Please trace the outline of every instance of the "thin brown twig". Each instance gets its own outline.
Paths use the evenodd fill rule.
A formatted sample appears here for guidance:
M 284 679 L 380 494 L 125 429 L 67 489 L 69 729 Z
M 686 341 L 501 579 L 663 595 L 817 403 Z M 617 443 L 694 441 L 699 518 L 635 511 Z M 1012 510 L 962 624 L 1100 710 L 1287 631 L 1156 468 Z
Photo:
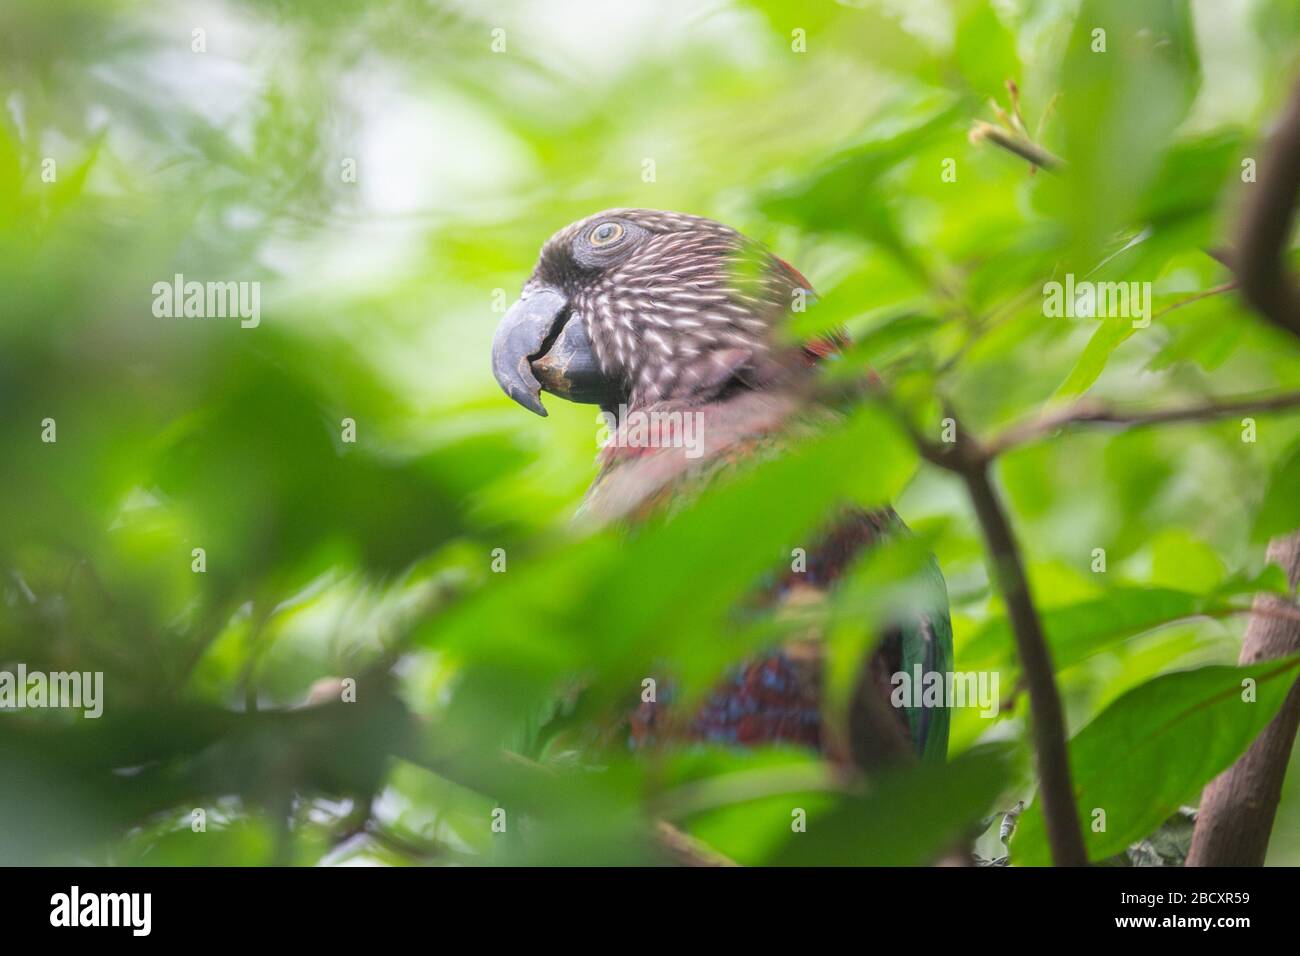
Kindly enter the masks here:
M 986 140 L 1028 161 L 1035 166 L 1050 171 L 1056 171 L 1064 167 L 1064 161 L 1043 147 L 1024 137 L 1016 135 L 987 122 L 977 121 L 973 126 L 969 134 L 970 141 L 975 144 Z
M 683 866 L 700 867 L 736 867 L 740 864 L 708 845 L 668 822 L 660 820 L 655 823 L 655 830 L 657 841 L 673 862 Z
M 1238 289 L 1240 284 L 1234 280 L 1193 295 L 1185 299 L 1170 304 L 1154 312 L 1151 316 L 1153 320 L 1185 306 L 1201 301 L 1207 298 Z
M 1300 408 L 1300 392 L 1291 392 L 1278 395 L 1254 396 L 1207 402 L 1179 407 L 1149 410 L 1133 410 L 1119 409 L 1097 401 L 1085 400 L 1010 427 L 984 444 L 983 449 L 985 455 L 992 458 L 1023 445 L 1040 440 L 1070 426 L 1080 424 L 1102 424 L 1125 428 L 1141 427 L 1158 424 L 1210 421 L 1242 414 L 1258 414 L 1283 411 Z

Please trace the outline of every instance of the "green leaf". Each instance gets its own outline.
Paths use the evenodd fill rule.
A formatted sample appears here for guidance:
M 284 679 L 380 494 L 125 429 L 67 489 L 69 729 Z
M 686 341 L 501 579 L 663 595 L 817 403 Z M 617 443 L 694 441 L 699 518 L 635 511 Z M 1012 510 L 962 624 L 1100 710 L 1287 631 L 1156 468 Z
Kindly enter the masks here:
M 1124 695 L 1070 740 L 1069 751 L 1074 793 L 1090 861 L 1105 859 L 1152 832 L 1182 803 L 1194 797 L 1202 786 L 1236 760 L 1277 713 L 1300 672 L 1300 655 L 1239 667 L 1215 666 L 1161 676 Z M 1022 817 L 1012 845 L 1012 861 L 1019 865 L 1042 865 L 1051 862 L 1040 803 L 1034 803 Z M 1243 683 L 1253 680 L 1255 700 L 1244 700 Z M 1094 832 L 1099 810 L 1104 812 L 1105 830 Z
M 1069 374 L 1056 393 L 1056 398 L 1071 398 L 1079 396 L 1091 388 L 1101 374 L 1114 351 L 1137 331 L 1131 318 L 1123 317 L 1101 321 Z
M 1245 148 L 1242 135 L 1233 129 L 1203 136 L 1175 144 L 1164 159 L 1159 172 L 1142 198 L 1141 217 L 1145 223 L 1166 227 L 1175 223 L 1210 218 L 1225 188 L 1239 176 Z
M 1300 486 L 1300 444 L 1275 467 L 1253 527 L 1252 535 L 1255 540 L 1262 540 L 1300 528 L 1300 494 L 1296 494 Z
M 923 763 L 881 778 L 865 796 L 845 799 L 824 813 L 809 812 L 806 833 L 791 833 L 770 862 L 776 865 L 836 865 L 913 866 L 931 864 L 948 849 L 962 849 L 970 829 L 986 813 L 1009 781 L 1009 752 L 1003 747 L 981 747 L 969 751 L 946 764 Z M 792 818 L 787 808 L 782 824 L 788 829 Z
M 1015 37 L 1002 22 L 993 7 L 982 0 L 963 0 L 956 33 L 955 57 L 959 71 L 975 93 L 983 97 L 1001 97 L 1005 92 L 1005 81 L 1021 79 L 1021 66 L 1016 50 Z
M 1153 585 L 1205 594 L 1224 586 L 1225 570 L 1222 558 L 1206 543 L 1182 528 L 1168 528 L 1158 532 L 1151 542 L 1152 570 L 1150 581 Z M 1237 590 L 1232 593 L 1243 593 Z
M 1055 669 L 1063 670 L 1120 641 L 1171 622 L 1232 606 L 1223 595 L 1208 597 L 1171 589 L 1131 587 L 1112 589 L 1103 597 L 1047 610 L 1040 613 Z M 1020 671 L 1012 658 L 1014 645 L 1008 619 L 999 617 L 985 623 L 961 650 L 960 659 L 964 669 L 1001 666 L 1004 680 Z
M 947 94 L 928 96 L 897 111 L 887 122 L 879 124 L 857 143 L 840 151 L 809 173 L 770 191 L 760 203 L 760 209 L 771 218 L 790 223 L 812 232 L 843 233 L 867 239 L 886 251 L 918 277 L 927 277 L 926 266 L 906 242 L 898 222 L 899 212 L 882 180 L 899 166 L 913 160 L 922 147 L 945 133 L 951 134 L 964 109 L 960 101 Z M 906 113 L 902 122 L 897 117 L 897 112 Z
M 671 516 L 644 524 L 630 540 L 611 533 L 560 541 L 540 561 L 524 555 L 512 558 L 509 575 L 492 575 L 489 585 L 448 614 L 422 628 L 418 639 L 493 668 L 481 691 L 512 673 L 538 687 L 578 670 L 623 679 L 642 674 L 655 661 L 672 660 L 677 678 L 708 677 L 749 649 L 743 641 L 716 641 L 718 629 L 735 630 L 735 605 L 774 567 L 821 525 L 837 504 L 849 499 L 874 507 L 894 498 L 914 472 L 917 460 L 914 447 L 889 414 L 867 405 L 829 431 L 803 443 L 791 441 L 781 456 L 755 463 L 694 498 L 686 494 Z M 498 695 L 486 697 L 495 708 Z
M 875 67 L 913 79 L 932 81 L 939 80 L 941 63 L 923 41 L 908 29 L 908 17 L 896 18 L 878 4 L 855 4 L 809 3 L 804 0 L 751 0 L 751 4 L 764 14 L 777 34 L 783 46 L 789 46 L 795 28 L 805 30 L 809 51 L 833 50 Z
M 771 750 L 745 754 L 741 770 L 732 757 L 730 771 L 701 777 L 667 792 L 660 803 L 668 817 L 682 820 L 693 835 L 744 865 L 926 865 L 948 850 L 960 848 L 971 825 L 981 818 L 1008 784 L 1011 752 L 1004 746 L 987 746 L 973 749 L 946 764 L 917 764 L 874 779 L 866 794 L 839 793 L 836 777 L 825 763 L 810 761 L 788 751 Z M 799 810 L 807 825 L 801 833 L 792 828 Z
M 1185 115 L 1199 85 L 1199 62 L 1188 4 L 1175 0 L 1153 0 L 1139 5 L 1128 0 L 1085 0 L 1080 8 L 1062 65 L 1061 82 L 1067 170 L 1043 184 L 1075 223 L 1080 254 L 1090 256 L 1121 226 L 1130 220 L 1142 201 L 1143 190 L 1157 173 L 1169 139 Z

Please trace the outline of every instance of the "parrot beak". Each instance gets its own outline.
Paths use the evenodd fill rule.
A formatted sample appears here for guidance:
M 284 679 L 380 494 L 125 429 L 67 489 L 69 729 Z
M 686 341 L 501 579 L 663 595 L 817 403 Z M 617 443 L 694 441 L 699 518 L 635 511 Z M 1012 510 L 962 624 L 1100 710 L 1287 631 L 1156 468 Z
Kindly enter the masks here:
M 599 367 L 581 321 L 570 321 L 567 299 L 554 288 L 539 288 L 515 303 L 506 313 L 496 331 L 492 348 L 493 373 L 505 392 L 522 406 L 545 418 L 547 413 L 540 400 L 540 390 L 544 390 L 573 402 L 585 404 L 606 404 L 618 398 L 618 392 Z

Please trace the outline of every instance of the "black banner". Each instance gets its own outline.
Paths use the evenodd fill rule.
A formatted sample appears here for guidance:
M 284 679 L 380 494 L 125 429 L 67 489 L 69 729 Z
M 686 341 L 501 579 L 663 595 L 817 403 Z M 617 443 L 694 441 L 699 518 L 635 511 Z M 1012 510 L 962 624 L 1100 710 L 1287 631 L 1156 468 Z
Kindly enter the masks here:
M 973 941 L 1050 921 L 1054 938 L 1198 933 L 1213 939 L 1258 930 L 1281 932 L 1294 921 L 1294 870 L 1099 868 L 1072 870 L 997 868 L 757 870 L 741 869 L 572 869 L 548 870 L 473 868 L 379 869 L 0 869 L 0 913 L 8 940 L 20 940 L 31 935 L 110 939 L 256 943 L 280 939 L 331 944 L 426 932 L 443 941 L 448 931 L 497 934 L 570 922 L 581 929 L 612 916 L 645 922 L 645 931 L 660 933 L 666 924 L 724 924 L 740 936 L 777 922 L 785 929 L 831 930 L 842 921 L 845 929 L 869 919 L 874 940 L 897 932 L 919 941 L 930 931 L 939 939 L 970 931 Z

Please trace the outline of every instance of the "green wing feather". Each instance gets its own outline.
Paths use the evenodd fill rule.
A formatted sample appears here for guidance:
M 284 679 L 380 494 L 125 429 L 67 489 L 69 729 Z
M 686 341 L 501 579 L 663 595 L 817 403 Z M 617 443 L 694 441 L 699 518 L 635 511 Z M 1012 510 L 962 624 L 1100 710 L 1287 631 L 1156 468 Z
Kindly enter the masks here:
M 935 672 L 945 676 L 953 670 L 953 633 L 949 614 L 946 584 L 936 560 L 931 556 L 925 561 L 923 595 L 915 616 L 902 622 L 901 660 L 904 671 L 912 675 L 917 664 L 924 673 Z M 926 760 L 942 760 L 946 758 L 950 723 L 949 701 L 944 700 L 944 706 L 936 708 L 907 707 L 907 717 L 913 740 L 917 741 L 920 753 Z

